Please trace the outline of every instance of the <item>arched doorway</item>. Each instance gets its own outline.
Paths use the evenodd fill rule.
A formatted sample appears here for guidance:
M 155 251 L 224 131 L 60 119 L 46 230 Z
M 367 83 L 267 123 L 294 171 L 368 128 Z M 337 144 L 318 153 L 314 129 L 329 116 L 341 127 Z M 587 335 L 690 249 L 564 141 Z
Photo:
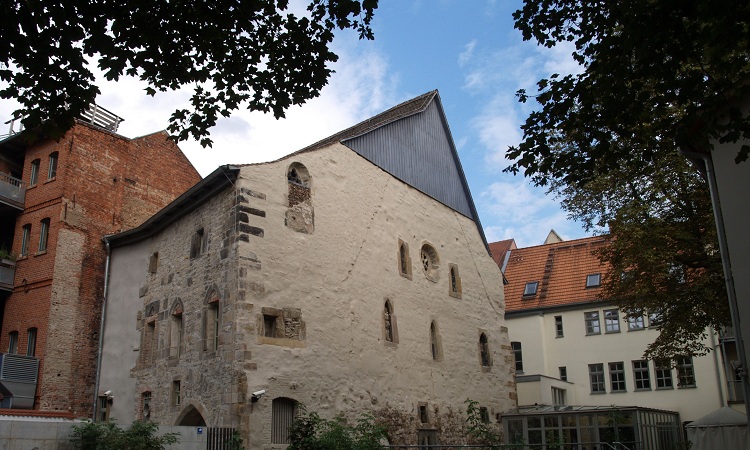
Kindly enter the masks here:
M 206 427 L 206 422 L 203 416 L 193 405 L 189 405 L 180 415 L 177 420 L 176 423 L 177 426 L 199 426 Z

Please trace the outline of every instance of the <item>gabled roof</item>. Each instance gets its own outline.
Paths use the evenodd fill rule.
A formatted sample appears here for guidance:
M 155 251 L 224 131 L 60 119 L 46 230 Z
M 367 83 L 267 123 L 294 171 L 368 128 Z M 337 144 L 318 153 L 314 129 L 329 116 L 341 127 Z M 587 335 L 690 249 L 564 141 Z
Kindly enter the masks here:
M 490 242 L 489 247 L 491 255 L 497 265 L 504 271 L 504 265 L 506 261 L 506 256 L 510 250 L 517 249 L 514 238 L 500 241 L 491 243 Z
M 346 146 L 393 176 L 474 221 L 488 251 L 487 243 L 450 131 L 438 91 L 434 90 L 402 103 L 342 131 L 302 149 L 292 155 L 319 149 L 338 142 Z
M 595 302 L 601 300 L 602 290 L 600 286 L 587 288 L 587 275 L 600 274 L 602 280 L 608 268 L 592 253 L 606 245 L 607 236 L 591 237 L 511 250 L 504 274 L 508 281 L 505 290 L 506 313 L 520 312 Z M 523 296 L 526 283 L 539 282 L 535 295 Z

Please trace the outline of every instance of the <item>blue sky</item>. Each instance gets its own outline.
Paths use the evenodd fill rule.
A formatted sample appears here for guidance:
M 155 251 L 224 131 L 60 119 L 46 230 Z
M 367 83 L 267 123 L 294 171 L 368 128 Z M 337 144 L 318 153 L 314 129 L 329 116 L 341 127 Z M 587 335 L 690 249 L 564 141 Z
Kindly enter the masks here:
M 438 88 L 469 185 L 488 239 L 492 241 L 514 237 L 520 247 L 541 244 L 553 227 L 565 240 L 586 236 L 578 223 L 566 220 L 566 215 L 544 189 L 533 187 L 525 177 L 501 173 L 508 163 L 504 158 L 506 148 L 521 140 L 520 126 L 534 104 L 519 105 L 514 94 L 521 87 L 533 92 L 537 79 L 555 72 L 566 73 L 578 70 L 570 57 L 571 48 L 544 49 L 531 42 L 522 42 L 521 34 L 513 28 L 512 12 L 522 6 L 519 0 L 415 0 L 411 1 L 381 0 L 374 21 L 375 41 L 359 41 L 351 31 L 337 34 L 334 49 L 341 59 L 333 66 L 336 72 L 319 98 L 288 111 L 286 119 L 278 121 L 269 116 L 243 111 L 219 122 L 212 131 L 213 149 L 204 149 L 193 141 L 179 144 L 204 177 L 221 164 L 253 163 L 276 159 L 365 119 L 401 102 Z M 188 104 L 190 90 L 158 94 L 154 99 L 145 95 L 143 84 L 133 79 L 123 79 L 116 83 L 101 81 L 102 94 L 96 102 L 125 119 L 119 131 L 126 136 L 133 137 L 166 128 L 171 111 Z M 13 102 L 3 101 L 0 105 L 0 119 L 5 123 L 14 107 Z M 304 0 L 294 0 L 291 5 L 295 12 L 304 10 Z

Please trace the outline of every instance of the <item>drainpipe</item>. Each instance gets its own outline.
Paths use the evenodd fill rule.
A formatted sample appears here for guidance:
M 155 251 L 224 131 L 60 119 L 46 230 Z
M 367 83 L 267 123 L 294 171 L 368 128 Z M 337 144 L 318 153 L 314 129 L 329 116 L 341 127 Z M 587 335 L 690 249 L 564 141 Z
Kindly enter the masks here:
M 716 376 L 720 403 L 720 407 L 726 406 L 725 401 L 722 381 L 720 365 L 717 352 L 717 346 L 715 339 L 715 331 L 713 327 L 709 327 L 710 342 L 713 355 L 714 365 Z M 725 376 L 727 375 L 725 369 Z M 728 383 L 725 385 L 728 386 Z M 723 345 L 722 348 L 723 351 Z
M 741 381 L 748 425 L 750 425 L 750 385 L 748 381 L 748 363 L 742 333 L 735 289 L 731 268 L 729 252 L 725 231 L 719 196 L 712 159 L 709 154 L 693 151 L 689 146 L 682 146 L 679 151 L 685 157 L 703 162 L 709 187 L 714 214 L 726 287 L 729 303 L 731 318 L 734 329 L 736 344 L 742 366 Z
M 100 377 L 103 343 L 103 338 L 105 322 L 106 307 L 107 303 L 108 285 L 110 258 L 111 254 L 109 241 L 106 235 L 103 239 L 106 249 L 106 255 L 104 282 L 103 297 L 99 336 L 98 352 L 94 398 L 94 406 L 93 410 L 94 414 L 93 421 L 96 421 L 98 405 L 98 394 L 100 382 Z

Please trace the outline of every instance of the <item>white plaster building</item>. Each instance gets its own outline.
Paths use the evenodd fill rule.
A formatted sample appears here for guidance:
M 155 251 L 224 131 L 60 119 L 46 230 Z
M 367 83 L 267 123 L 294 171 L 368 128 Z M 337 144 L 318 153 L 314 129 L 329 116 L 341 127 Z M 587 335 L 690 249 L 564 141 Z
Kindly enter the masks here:
M 110 253 L 103 346 L 98 391 L 102 399 L 100 413 L 123 423 L 145 418 L 162 424 L 234 428 L 242 434 L 247 448 L 283 448 L 297 401 L 324 416 L 368 412 L 389 424 L 389 437 L 392 443 L 464 443 L 465 399 L 478 400 L 494 423 L 504 411 L 516 406 L 509 340 L 503 318 L 504 308 L 501 272 L 492 261 L 436 90 L 413 99 L 327 139 L 277 161 L 254 165 L 221 167 L 137 229 L 107 238 Z

